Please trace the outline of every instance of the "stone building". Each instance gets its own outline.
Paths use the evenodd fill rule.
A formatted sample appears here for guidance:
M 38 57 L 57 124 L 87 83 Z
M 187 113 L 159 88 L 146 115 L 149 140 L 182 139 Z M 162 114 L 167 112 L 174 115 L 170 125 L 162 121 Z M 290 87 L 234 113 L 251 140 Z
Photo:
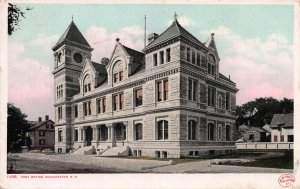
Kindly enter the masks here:
M 235 124 L 236 94 L 238 90 L 235 83 L 219 72 L 220 57 L 219 59 L 213 33 L 205 44 L 201 42 L 180 25 L 175 17 L 172 25 L 159 35 L 155 33 L 148 35 L 148 45 L 140 52 L 124 45 L 117 39 L 109 61 L 106 57 L 99 63 L 91 61 L 91 53 L 93 49 L 72 21 L 68 28 L 53 48 L 55 63 L 53 74 L 54 78 L 56 126 L 55 151 L 59 153 L 65 153 L 79 149 L 92 147 L 99 151 L 112 150 L 122 146 L 128 146 L 133 155 L 140 156 L 163 157 L 170 157 L 197 156 L 227 152 L 235 148 L 233 136 Z

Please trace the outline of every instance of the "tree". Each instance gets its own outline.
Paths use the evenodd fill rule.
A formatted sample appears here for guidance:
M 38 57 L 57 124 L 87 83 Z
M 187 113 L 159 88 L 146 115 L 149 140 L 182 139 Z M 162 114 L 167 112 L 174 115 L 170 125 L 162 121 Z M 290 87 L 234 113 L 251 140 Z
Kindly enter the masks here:
M 25 12 L 21 10 L 21 8 L 16 5 L 9 3 L 8 4 L 8 34 L 10 35 L 15 31 L 18 29 L 19 23 L 21 19 L 21 17 L 25 18 Z M 26 8 L 26 10 L 30 10 L 33 8 Z
M 253 101 L 246 103 L 241 106 L 237 106 L 237 125 L 239 125 L 250 122 L 251 126 L 261 127 L 265 125 L 266 124 L 270 124 L 274 114 L 287 113 L 292 113 L 294 104 L 293 99 L 289 99 L 285 98 L 282 100 L 278 100 L 271 97 L 267 97 L 263 98 L 258 98 Z
M 7 107 L 8 111 L 7 120 L 7 151 L 15 151 L 20 150 L 21 146 L 25 145 L 25 136 L 30 126 L 25 118 L 27 117 L 19 108 L 8 102 Z

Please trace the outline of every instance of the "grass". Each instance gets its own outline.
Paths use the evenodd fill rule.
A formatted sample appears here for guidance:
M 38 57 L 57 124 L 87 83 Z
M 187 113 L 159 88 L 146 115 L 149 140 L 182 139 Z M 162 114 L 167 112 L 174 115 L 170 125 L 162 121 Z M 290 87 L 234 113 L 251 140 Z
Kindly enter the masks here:
M 293 169 L 293 151 L 289 151 L 291 152 L 285 152 L 285 155 L 280 157 L 276 157 L 265 159 L 259 159 L 255 161 L 251 162 L 241 163 L 224 163 L 224 165 L 233 165 L 238 166 L 257 167 L 272 168 L 289 169 Z

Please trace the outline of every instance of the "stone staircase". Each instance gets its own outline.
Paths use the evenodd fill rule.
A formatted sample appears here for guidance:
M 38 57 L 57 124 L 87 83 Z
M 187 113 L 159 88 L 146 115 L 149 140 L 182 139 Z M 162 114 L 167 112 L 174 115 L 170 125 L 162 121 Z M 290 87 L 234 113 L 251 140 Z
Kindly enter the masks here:
M 80 148 L 75 151 L 74 150 L 72 154 L 76 154 L 87 155 L 95 154 L 96 151 L 94 146 L 87 146 Z
M 130 150 L 128 146 L 120 146 L 122 147 L 117 147 L 109 148 L 101 153 L 100 156 L 129 156 L 129 152 Z

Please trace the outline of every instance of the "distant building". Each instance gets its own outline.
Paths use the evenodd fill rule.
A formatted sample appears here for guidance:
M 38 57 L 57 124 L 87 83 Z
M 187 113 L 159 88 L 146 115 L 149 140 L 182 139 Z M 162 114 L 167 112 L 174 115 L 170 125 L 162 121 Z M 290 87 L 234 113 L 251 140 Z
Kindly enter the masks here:
M 45 122 L 44 120 L 43 122 L 41 117 L 38 118 L 38 121 L 30 121 L 28 122 L 32 125 L 31 126 L 28 133 L 29 136 L 31 141 L 29 142 L 31 143 L 30 148 L 33 149 L 54 149 L 55 141 L 55 135 L 54 122 L 51 120 L 50 120 L 48 115 L 45 116 Z
M 109 149 L 107 152 L 128 146 L 134 155 L 166 158 L 164 157 L 198 156 L 205 154 L 221 153 L 235 149 L 233 134 L 235 130 L 236 93 L 238 92 L 236 85 L 230 78 L 225 76 L 220 73 L 219 65 L 221 64 L 213 33 L 205 44 L 201 42 L 180 25 L 175 17 L 172 24 L 161 34 L 150 34 L 148 38 L 148 45 L 140 52 L 121 44 L 120 39 L 116 38 L 116 44 L 109 59 L 105 58 L 99 63 L 91 61 L 92 49 L 73 21 L 53 48 L 54 54 L 54 80 L 55 102 L 55 153 L 66 153 L 80 148 L 88 150 L 93 148 L 99 151 Z
M 252 127 L 250 128 L 246 131 L 245 132 L 243 135 L 244 140 L 247 142 L 266 142 L 266 137 L 268 132 L 265 129 L 256 127 Z
M 271 136 L 271 141 L 274 142 L 293 142 L 294 140 L 294 132 L 293 128 L 294 126 L 293 117 L 293 113 L 290 113 L 286 114 L 274 114 L 274 115 L 271 122 L 270 127 L 272 129 Z

